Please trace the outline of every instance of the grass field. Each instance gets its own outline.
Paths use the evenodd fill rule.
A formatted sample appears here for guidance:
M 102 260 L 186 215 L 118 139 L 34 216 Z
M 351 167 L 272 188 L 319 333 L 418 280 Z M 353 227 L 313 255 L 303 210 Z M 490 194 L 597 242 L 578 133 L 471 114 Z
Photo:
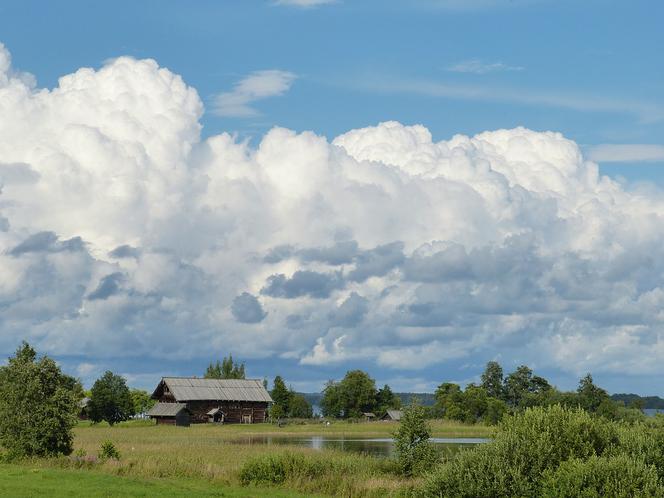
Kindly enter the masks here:
M 244 488 L 237 486 L 212 486 L 207 481 L 180 479 L 142 479 L 116 476 L 94 471 L 50 468 L 38 468 L 22 465 L 0 465 L 0 496 L 16 498 L 48 497 L 53 498 L 68 497 L 109 498 L 113 497 L 178 498 L 193 497 L 262 498 L 266 496 L 278 498 L 303 498 L 311 496 L 285 490 L 250 488 Z
M 111 427 L 105 424 L 81 423 L 75 430 L 75 451 L 95 457 L 103 441 L 111 440 L 121 453 L 120 461 L 110 460 L 90 465 L 91 469 L 76 469 L 76 463 L 67 458 L 26 462 L 29 467 L 4 467 L 3 472 L 13 473 L 3 486 L 24 480 L 32 486 L 47 486 L 54 481 L 52 476 L 60 475 L 65 483 L 71 480 L 74 491 L 79 480 L 82 486 L 101 486 L 116 492 L 112 484 L 104 484 L 103 480 L 122 478 L 117 485 L 128 491 L 121 496 L 257 496 L 301 496 L 289 493 L 291 489 L 309 496 L 317 495 L 371 497 L 394 496 L 413 485 L 413 481 L 398 477 L 390 461 L 383 459 L 329 450 L 320 452 L 306 448 L 237 444 L 233 440 L 248 435 L 327 435 L 361 437 L 389 437 L 399 424 L 391 422 L 352 423 L 336 422 L 328 426 L 319 423 L 295 424 L 279 427 L 269 424 L 237 425 L 193 425 L 189 427 L 156 426 L 148 421 L 132 421 Z M 322 464 L 328 470 L 319 476 L 286 482 L 279 488 L 272 488 L 269 494 L 253 494 L 252 488 L 240 488 L 239 471 L 247 460 L 264 455 L 296 451 Z M 491 435 L 491 428 L 483 426 L 470 426 L 448 421 L 436 421 L 431 424 L 435 437 L 485 437 Z M 65 496 L 120 496 L 111 494 L 92 494 L 73 491 Z M 161 494 L 159 486 L 164 486 L 178 494 Z M 227 493 L 223 494 L 199 494 L 197 486 L 209 493 Z M 33 495 L 47 494 L 36 487 Z M 8 496 L 33 496 L 24 494 L 4 493 Z

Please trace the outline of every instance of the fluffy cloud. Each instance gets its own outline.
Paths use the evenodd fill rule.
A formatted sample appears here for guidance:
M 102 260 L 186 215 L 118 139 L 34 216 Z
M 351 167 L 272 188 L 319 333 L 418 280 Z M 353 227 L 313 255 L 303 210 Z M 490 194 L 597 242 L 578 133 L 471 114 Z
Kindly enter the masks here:
M 219 94 L 214 99 L 213 112 L 219 116 L 236 117 L 252 117 L 261 114 L 250 105 L 258 100 L 282 95 L 288 91 L 296 77 L 293 73 L 279 70 L 264 70 L 254 72 L 236 84 L 232 91 Z
M 557 133 L 516 128 L 434 141 L 426 127 L 389 122 L 343 134 L 330 142 L 314 133 L 274 128 L 255 147 L 225 134 L 202 138 L 200 122 L 203 107 L 196 91 L 154 61 L 120 57 L 97 70 L 85 68 L 61 78 L 55 89 L 39 89 L 29 77 L 12 69 L 8 52 L 0 48 L 0 348 L 8 353 L 24 337 L 51 354 L 78 356 L 77 365 L 100 365 L 109 358 L 130 357 L 188 360 L 231 351 L 238 357 L 275 359 L 319 367 L 357 363 L 397 372 L 499 357 L 567 372 L 620 372 L 627 364 L 634 373 L 657 373 L 664 346 L 661 330 L 664 319 L 664 262 L 657 256 L 664 242 L 663 195 L 657 190 L 629 191 L 598 173 L 597 165 L 585 159 L 576 144 Z

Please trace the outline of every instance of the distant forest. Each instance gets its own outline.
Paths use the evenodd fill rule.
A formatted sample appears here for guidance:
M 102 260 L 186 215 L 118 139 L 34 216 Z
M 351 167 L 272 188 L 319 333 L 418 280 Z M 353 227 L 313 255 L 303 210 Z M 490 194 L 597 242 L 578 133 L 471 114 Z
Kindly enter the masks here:
M 642 409 L 664 409 L 664 399 L 657 396 L 647 396 L 643 397 L 635 394 L 618 393 L 620 394 L 614 394 L 610 396 L 612 400 L 623 402 L 627 406 L 639 404 Z
M 625 406 L 633 406 L 640 403 L 641 408 L 648 409 L 664 409 L 664 398 L 657 396 L 640 396 L 636 394 L 619 393 L 609 396 L 614 401 L 623 402 Z M 408 405 L 413 397 L 416 397 L 421 405 L 426 406 L 433 406 L 435 401 L 435 397 L 433 393 L 395 393 L 401 400 L 403 406 Z M 301 393 L 312 406 L 320 406 L 320 401 L 322 397 L 322 393 Z

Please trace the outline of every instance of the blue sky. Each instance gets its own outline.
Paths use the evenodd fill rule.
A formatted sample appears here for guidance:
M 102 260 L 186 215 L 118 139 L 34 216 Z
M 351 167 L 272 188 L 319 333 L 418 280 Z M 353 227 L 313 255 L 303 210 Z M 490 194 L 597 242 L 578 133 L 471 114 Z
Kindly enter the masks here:
M 303 390 L 313 390 L 352 367 L 367 368 L 381 382 L 391 382 L 398 390 L 425 390 L 444 380 L 473 381 L 489 358 L 505 361 L 507 371 L 522 361 L 533 365 L 565 389 L 589 369 L 610 390 L 663 394 L 653 379 L 664 380 L 655 358 L 642 359 L 663 329 L 655 310 L 662 272 L 652 252 L 664 238 L 659 209 L 664 184 L 664 3 L 655 0 L 5 1 L 0 6 L 0 41 L 12 55 L 11 75 L 29 71 L 37 79 L 31 98 L 6 108 L 6 130 L 16 130 L 10 120 L 27 123 L 23 137 L 0 141 L 0 177 L 9 186 L 0 198 L 0 253 L 8 256 L 5 290 L 0 279 L 0 350 L 9 354 L 24 334 L 88 383 L 107 367 L 125 373 L 133 384 L 148 387 L 162 374 L 197 374 L 208 361 L 230 351 L 247 361 L 250 374 L 263 377 L 280 373 Z M 456 136 L 518 127 L 561 133 L 618 183 L 610 185 L 592 180 L 592 170 L 555 137 L 511 131 L 465 148 L 466 162 L 455 163 Z M 197 97 L 174 83 L 166 91 L 158 83 L 154 69 L 113 60 L 126 54 L 136 60 L 149 58 L 181 77 Z M 38 97 L 39 88 L 54 89 L 62 76 L 74 74 L 82 96 L 59 108 L 57 92 Z M 435 192 L 418 177 L 423 156 L 456 182 Z M 358 172 L 336 185 L 348 158 L 337 156 L 341 146 L 353 161 L 377 160 L 383 170 Z M 143 92 L 156 92 L 148 110 L 134 99 L 119 130 L 117 116 L 106 108 Z M 134 164 L 105 205 L 101 200 L 121 164 Z M 478 266 L 483 253 L 513 270 L 500 277 Z M 394 358 L 402 345 L 412 358 L 441 356 L 416 369 Z M 504 178 L 489 189 L 481 178 L 487 161 Z M 45 131 L 26 127 L 37 111 L 27 101 L 44 110 Z M 583 295 L 583 274 L 598 276 L 594 295 Z M 327 137 L 324 146 L 308 134 L 269 133 L 274 126 Z M 62 300 L 46 307 L 38 282 Z M 116 247 L 129 246 L 137 261 L 111 255 Z M 436 283 L 415 265 L 438 264 Z M 418 128 L 407 127 L 422 123 L 431 132 L 433 142 L 450 141 L 440 150 Z M 513 304 L 502 303 L 491 285 L 499 281 Z M 375 189 L 355 190 L 346 181 L 372 181 Z M 99 137 L 68 134 L 75 126 L 95 130 Z M 506 141 L 529 143 L 529 149 L 500 149 Z M 545 344 L 557 349 L 552 360 L 536 350 Z M 472 179 L 459 172 L 467 163 L 478 169 Z M 90 117 L 72 110 L 83 101 L 91 108 Z M 76 73 L 83 66 L 96 71 L 92 80 Z M 91 206 L 71 200 L 83 189 Z M 454 190 L 461 183 L 485 200 Z M 39 177 L 39 195 L 24 189 Z M 389 120 L 406 127 L 373 127 Z M 350 130 L 367 130 L 330 143 Z M 188 163 L 190 177 L 174 173 Z M 442 270 L 452 261 L 466 269 Z M 232 133 L 233 145 L 218 137 Z M 27 319 L 23 309 L 39 309 Z

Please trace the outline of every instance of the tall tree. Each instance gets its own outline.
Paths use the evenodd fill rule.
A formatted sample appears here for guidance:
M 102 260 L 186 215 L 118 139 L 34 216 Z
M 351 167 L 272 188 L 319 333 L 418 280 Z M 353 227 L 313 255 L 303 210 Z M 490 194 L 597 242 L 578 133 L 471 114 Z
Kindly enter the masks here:
M 407 476 L 430 470 L 437 458 L 436 452 L 429 441 L 431 434 L 431 429 L 426 418 L 426 411 L 414 401 L 405 409 L 398 428 L 394 433 L 395 449 L 398 464 L 402 473 Z
M 218 379 L 245 379 L 245 367 L 244 363 L 234 362 L 232 355 L 227 356 L 223 358 L 222 362 L 217 361 L 214 363 L 210 363 L 204 375 L 205 378 Z
M 340 384 L 331 380 L 326 383 L 326 384 L 323 390 L 320 405 L 323 416 L 328 417 L 339 418 L 343 416 L 344 406 Z
M 495 361 L 489 361 L 486 365 L 484 372 L 481 377 L 481 386 L 485 389 L 488 396 L 499 399 L 504 399 L 503 376 L 503 370 L 499 363 Z
M 134 405 L 131 395 L 124 378 L 109 371 L 106 371 L 103 376 L 96 381 L 91 390 L 91 396 L 88 408 L 90 419 L 95 423 L 103 420 L 107 422 L 111 425 L 128 419 L 134 413 Z
M 595 412 L 604 400 L 610 400 L 608 393 L 603 389 L 595 385 L 591 374 L 589 373 L 579 381 L 579 385 L 577 389 L 577 392 L 581 406 L 588 411 Z
M 289 401 L 289 410 L 288 415 L 292 418 L 309 418 L 313 417 L 313 411 L 312 407 L 303 395 L 295 392 L 291 390 L 291 395 Z
M 270 394 L 274 403 L 271 410 L 271 414 L 273 418 L 279 418 L 283 416 L 288 416 L 290 409 L 291 393 L 287 387 L 282 377 L 277 375 L 273 382 L 273 388 Z
M 353 370 L 346 373 L 340 384 L 343 402 L 343 412 L 345 418 L 352 417 L 360 417 L 363 412 L 371 412 L 375 410 L 376 406 L 376 389 L 375 380 L 370 377 L 367 373 L 361 370 Z
M 377 391 L 376 398 L 376 406 L 378 411 L 382 413 L 389 409 L 397 409 L 401 407 L 401 399 L 397 395 L 393 393 L 390 387 L 387 384 Z
M 82 389 L 79 382 L 69 376 L 63 374 L 55 362 L 46 356 L 38 359 L 34 349 L 25 342 L 17 350 L 14 357 L 10 357 L 7 365 L 0 367 L 0 446 L 4 447 L 12 457 L 41 456 L 49 456 L 71 453 L 73 440 L 72 429 L 76 423 L 76 417 Z

